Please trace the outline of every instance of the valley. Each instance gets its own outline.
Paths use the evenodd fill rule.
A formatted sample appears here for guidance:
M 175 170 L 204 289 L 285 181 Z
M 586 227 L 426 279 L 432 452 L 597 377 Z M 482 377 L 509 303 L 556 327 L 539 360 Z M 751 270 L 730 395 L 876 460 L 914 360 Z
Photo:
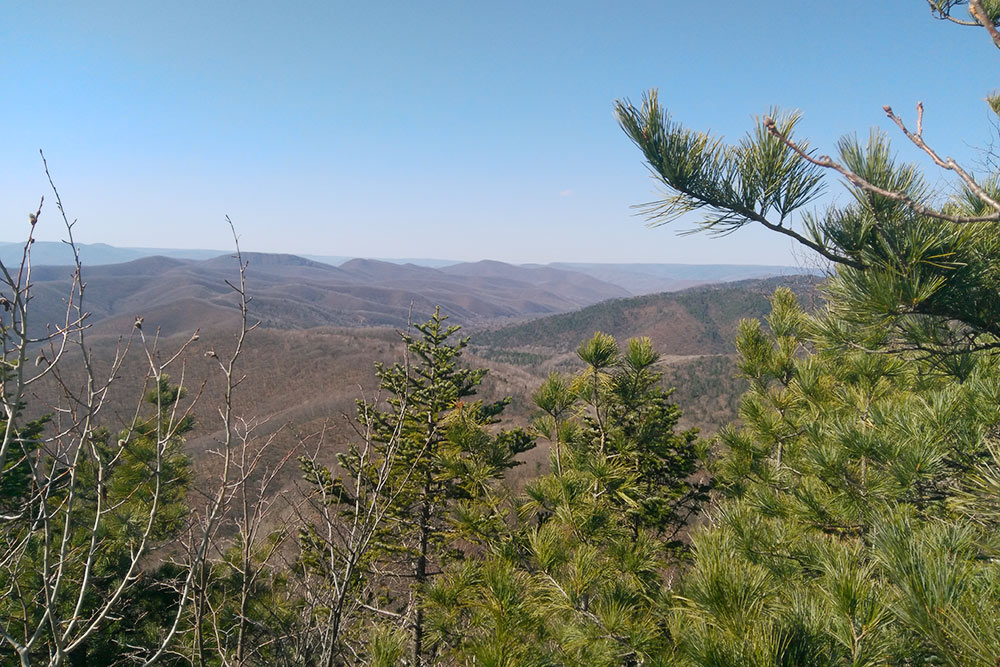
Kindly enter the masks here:
M 274 456 L 279 458 L 294 448 L 316 447 L 321 433 L 330 452 L 341 450 L 354 436 L 350 420 L 357 399 L 375 388 L 373 362 L 398 362 L 402 349 L 399 332 L 428 318 L 436 304 L 472 341 L 462 360 L 469 366 L 490 369 L 480 393 L 485 400 L 512 399 L 503 422 L 526 427 L 536 410 L 530 396 L 552 370 L 571 374 L 583 367 L 574 350 L 597 330 L 610 334 L 623 343 L 630 337 L 648 336 L 661 357 L 665 386 L 676 387 L 673 397 L 685 413 L 680 424 L 710 434 L 736 418 L 736 406 L 745 384 L 736 377 L 732 343 L 739 319 L 763 317 L 769 310 L 768 297 L 779 286 L 790 286 L 809 306 L 817 277 L 796 275 L 712 283 L 677 291 L 631 296 L 624 287 L 572 269 L 483 262 L 434 267 L 355 259 L 336 267 L 295 256 L 252 253 L 246 256 L 251 318 L 261 323 L 249 336 L 239 369 L 246 378 L 236 395 L 238 412 L 253 420 L 258 438 L 275 437 Z M 234 258 L 223 256 L 205 260 L 147 257 L 124 263 L 84 267 L 90 343 L 96 363 L 107 365 L 139 315 L 145 331 L 166 357 L 197 330 L 199 338 L 186 349 L 183 376 L 192 396 L 197 388 L 203 405 L 217 405 L 223 388 L 213 354 L 231 350 L 238 325 L 238 309 L 231 286 L 237 270 Z M 69 267 L 40 266 L 34 268 L 36 316 L 55 322 L 66 315 L 57 295 L 68 288 Z M 132 354 L 108 407 L 118 428 L 129 422 L 144 363 L 142 354 Z M 204 471 L 209 471 L 221 424 L 213 413 L 195 408 L 200 426 L 188 436 L 188 449 Z M 522 457 L 526 464 L 513 472 L 515 480 L 546 469 L 549 456 L 543 442 Z M 732 267 L 689 267 L 688 275 L 732 277 Z M 293 483 L 298 471 L 289 467 L 287 484 Z M 618 276 L 629 274 L 628 265 L 614 269 Z

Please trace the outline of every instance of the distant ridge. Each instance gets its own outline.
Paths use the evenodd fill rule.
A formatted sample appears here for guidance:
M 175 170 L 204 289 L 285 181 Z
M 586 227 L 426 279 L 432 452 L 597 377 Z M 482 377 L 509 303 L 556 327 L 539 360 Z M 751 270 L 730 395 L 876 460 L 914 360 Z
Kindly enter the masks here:
M 647 263 L 609 263 L 555 262 L 547 264 L 512 264 L 490 260 L 473 262 L 428 258 L 373 258 L 361 259 L 342 256 L 304 254 L 287 256 L 338 267 L 353 262 L 359 273 L 364 265 L 358 262 L 380 262 L 382 270 L 388 271 L 390 265 L 437 269 L 449 274 L 495 278 L 510 278 L 518 269 L 545 269 L 586 275 L 603 283 L 619 286 L 627 294 L 636 295 L 679 290 L 704 284 L 790 275 L 819 274 L 816 270 L 800 267 L 765 265 Z M 78 245 L 84 266 L 100 266 L 127 262 L 151 256 L 188 260 L 205 260 L 218 257 L 231 258 L 232 250 L 151 248 L 126 248 L 97 243 Z M 39 241 L 33 245 L 32 256 L 34 265 L 69 265 L 73 263 L 72 252 L 65 243 Z M 0 242 L 0 261 L 9 266 L 20 262 L 23 242 Z M 535 284 L 566 275 L 539 272 L 534 274 L 518 273 L 518 280 L 533 276 L 529 281 Z M 264 256 L 270 253 L 254 253 Z
M 660 352 L 671 355 L 732 354 L 738 320 L 745 317 L 761 318 L 770 312 L 769 296 L 780 286 L 789 287 L 808 303 L 820 278 L 816 276 L 800 275 L 745 280 L 701 286 L 676 292 L 651 294 L 604 301 L 575 311 L 538 318 L 526 322 L 485 329 L 475 334 L 473 340 L 477 346 L 509 349 L 545 347 L 552 354 L 571 352 L 595 331 L 602 331 L 623 340 L 635 336 L 649 336 Z
M 202 260 L 232 255 L 232 250 L 159 248 L 141 247 L 119 247 L 101 243 L 77 243 L 83 265 L 92 266 L 122 263 L 150 256 L 160 256 L 181 259 Z M 32 260 L 35 265 L 71 265 L 75 261 L 69 245 L 61 242 L 37 241 L 32 246 Z M 24 241 L 9 242 L 0 241 L 0 260 L 7 266 L 20 262 Z M 407 259 L 380 259 L 392 263 L 409 263 L 436 268 L 458 263 L 458 260 L 447 260 L 428 258 L 409 258 Z M 351 259 L 351 256 L 337 256 L 302 254 L 297 256 L 319 263 L 337 266 Z
M 406 327 L 409 322 L 426 320 L 437 305 L 457 323 L 468 325 L 564 312 L 611 298 L 628 295 L 624 289 L 577 272 L 554 269 L 536 269 L 493 263 L 485 276 L 459 268 L 449 272 L 429 267 L 361 259 L 350 260 L 338 267 L 293 255 L 245 252 L 242 257 L 248 264 L 247 279 L 251 316 L 270 328 L 301 329 L 323 326 L 383 326 Z M 232 252 L 211 259 L 199 260 L 154 256 L 114 264 L 85 266 L 86 298 L 91 324 L 99 328 L 127 329 L 138 315 L 143 317 L 148 330 L 158 329 L 165 335 L 228 324 L 236 314 L 233 290 L 225 281 L 234 281 L 238 268 Z M 38 302 L 52 304 L 50 312 L 39 312 L 36 334 L 44 331 L 44 325 L 65 320 L 62 298 L 68 291 L 72 272 L 70 266 L 33 266 L 35 294 L 48 296 Z
M 355 258 L 338 265 L 340 269 L 349 273 L 357 278 L 383 281 L 388 280 L 409 280 L 434 279 L 440 277 L 440 272 L 433 268 L 419 266 L 411 263 L 399 264 L 382 260 Z
M 680 290 L 704 284 L 795 275 L 818 275 L 818 271 L 800 267 L 764 265 L 698 264 L 664 264 L 642 263 L 631 264 L 611 263 L 555 263 L 547 265 L 582 272 L 601 280 L 622 286 L 632 294 L 639 295 Z

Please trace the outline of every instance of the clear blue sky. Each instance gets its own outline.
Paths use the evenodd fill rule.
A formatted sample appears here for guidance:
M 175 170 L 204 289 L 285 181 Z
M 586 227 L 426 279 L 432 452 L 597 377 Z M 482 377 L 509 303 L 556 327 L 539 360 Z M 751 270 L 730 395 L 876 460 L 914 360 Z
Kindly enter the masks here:
M 912 119 L 914 103 L 924 100 L 926 139 L 958 158 L 972 160 L 991 134 L 983 97 L 996 86 L 997 53 L 985 34 L 932 20 L 924 0 L 652 2 L 222 2 L 10 2 L 0 7 L 2 157 L 0 161 L 0 241 L 21 239 L 26 214 L 47 191 L 37 151 L 45 151 L 81 241 L 130 246 L 229 248 L 224 214 L 233 216 L 248 250 L 338 255 L 546 261 L 795 263 L 789 244 L 764 232 L 744 231 L 722 240 L 649 229 L 629 206 L 656 198 L 655 185 L 612 116 L 613 101 L 656 87 L 678 120 L 736 138 L 772 104 L 805 112 L 804 131 L 827 152 L 842 133 L 890 126 L 880 109 L 887 102 Z M 62 234 L 50 207 L 39 230 L 41 239 L 57 240 Z

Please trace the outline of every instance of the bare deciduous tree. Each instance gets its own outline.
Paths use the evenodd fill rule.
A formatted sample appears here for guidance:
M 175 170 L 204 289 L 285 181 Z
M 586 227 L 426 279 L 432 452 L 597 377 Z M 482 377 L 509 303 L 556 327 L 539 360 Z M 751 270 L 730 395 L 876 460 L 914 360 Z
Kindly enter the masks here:
M 233 489 L 232 478 L 254 464 L 241 456 L 231 398 L 240 379 L 235 370 L 248 331 L 245 264 L 237 246 L 240 283 L 232 286 L 238 294 L 243 323 L 233 353 L 218 362 L 227 382 L 220 413 L 224 435 L 219 449 L 224 467 L 218 488 L 194 516 L 197 539 L 175 581 L 177 593 L 168 602 L 174 616 L 150 642 L 130 643 L 134 629 L 121 625 L 143 617 L 141 594 L 149 592 L 162 558 L 154 554 L 190 520 L 184 501 L 189 464 L 181 451 L 182 434 L 193 426 L 192 411 L 202 392 L 186 400 L 185 353 L 198 338 L 197 332 L 169 353 L 162 352 L 157 334 L 147 335 L 138 316 L 128 336 L 122 337 L 110 362 L 100 365 L 91 354 L 84 273 L 74 235 L 75 222 L 67 217 L 58 190 L 48 177 L 74 260 L 63 320 L 57 324 L 38 322 L 33 293 L 31 251 L 43 204 L 29 216 L 29 231 L 18 266 L 0 265 L 0 342 L 3 348 L 0 369 L 0 578 L 0 652 L 25 666 L 36 664 L 60 665 L 82 660 L 108 640 L 107 630 L 119 623 L 112 650 L 148 665 L 160 659 L 174 642 L 200 572 Z M 120 373 L 130 352 L 144 360 L 145 375 L 135 399 L 130 423 L 116 433 L 107 427 L 112 388 L 122 385 Z M 176 372 L 177 385 L 168 383 L 167 371 Z

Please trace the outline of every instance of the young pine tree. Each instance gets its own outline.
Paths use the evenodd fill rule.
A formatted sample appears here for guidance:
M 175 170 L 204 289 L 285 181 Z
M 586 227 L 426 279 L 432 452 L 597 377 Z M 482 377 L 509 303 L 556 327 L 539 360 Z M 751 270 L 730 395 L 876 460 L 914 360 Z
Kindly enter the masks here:
M 313 460 L 302 460 L 306 481 L 313 485 L 318 510 L 325 519 L 302 530 L 303 565 L 333 594 L 321 615 L 329 637 L 323 645 L 331 663 L 344 657 L 344 646 L 349 642 L 363 661 L 379 646 L 369 645 L 368 637 L 397 638 L 388 628 L 373 632 L 372 626 L 388 619 L 409 632 L 409 664 L 420 665 L 427 655 L 422 597 L 430 580 L 448 560 L 463 555 L 457 525 L 463 524 L 467 535 L 496 533 L 498 503 L 493 482 L 515 464 L 514 457 L 534 445 L 524 432 L 489 430 L 508 401 L 489 404 L 469 402 L 487 371 L 460 367 L 459 359 L 469 339 L 453 337 L 460 327 L 447 325 L 437 309 L 429 321 L 415 326 L 419 337 L 405 332 L 406 361 L 389 366 L 375 364 L 381 394 L 373 401 L 358 401 L 358 432 L 361 440 L 338 457 L 341 474 L 337 476 Z
M 680 413 L 661 386 L 656 355 L 648 339 L 631 339 L 623 352 L 612 337 L 598 333 L 577 351 L 586 368 L 571 379 L 552 374 L 534 394 L 541 413 L 536 429 L 551 440 L 551 473 L 529 483 L 513 509 L 507 537 L 486 542 L 483 556 L 454 567 L 429 591 L 428 604 L 433 639 L 444 661 L 462 664 L 541 665 L 621 665 L 654 663 L 670 652 L 671 638 L 666 631 L 669 608 L 664 576 L 683 550 L 677 536 L 705 496 L 707 485 L 694 481 L 701 446 L 694 431 L 675 432 Z

